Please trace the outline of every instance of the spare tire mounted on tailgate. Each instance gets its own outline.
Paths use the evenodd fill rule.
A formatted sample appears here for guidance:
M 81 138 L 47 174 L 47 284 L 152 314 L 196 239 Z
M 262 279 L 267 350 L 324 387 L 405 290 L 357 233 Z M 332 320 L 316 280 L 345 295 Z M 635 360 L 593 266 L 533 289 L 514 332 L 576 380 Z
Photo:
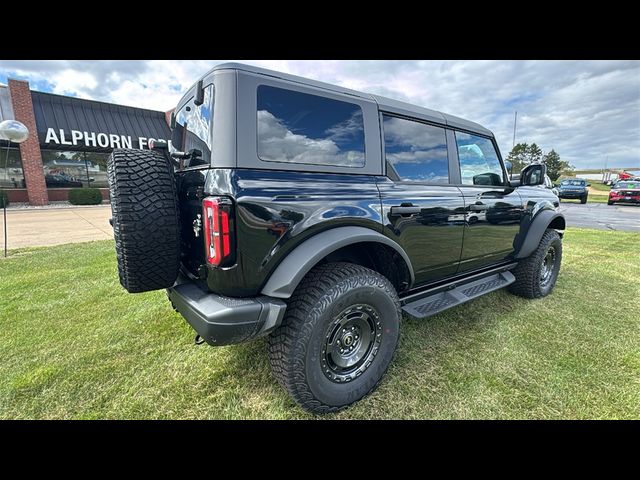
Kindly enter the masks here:
M 132 293 L 148 291 L 171 287 L 178 276 L 180 265 L 180 235 L 179 210 L 173 168 L 169 162 L 159 151 L 147 150 L 114 149 L 108 160 L 108 174 L 116 251 L 120 281 L 124 288 Z

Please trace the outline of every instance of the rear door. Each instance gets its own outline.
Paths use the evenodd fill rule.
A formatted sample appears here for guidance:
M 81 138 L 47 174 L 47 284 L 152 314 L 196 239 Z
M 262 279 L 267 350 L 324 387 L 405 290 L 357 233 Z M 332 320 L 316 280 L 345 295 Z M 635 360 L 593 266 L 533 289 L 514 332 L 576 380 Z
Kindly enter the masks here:
M 456 152 L 459 158 L 460 182 L 460 189 L 464 195 L 466 224 L 464 234 L 464 241 L 459 271 L 472 270 L 492 265 L 506 259 L 514 250 L 514 240 L 519 231 L 521 218 L 523 212 L 521 196 L 512 188 L 507 186 L 506 176 L 494 142 L 491 138 L 463 132 L 455 131 Z
M 450 183 L 450 161 L 448 139 L 454 133 L 441 126 L 384 113 L 381 118 L 386 166 L 386 176 L 378 178 L 377 182 L 381 196 L 384 233 L 402 246 L 410 257 L 415 274 L 415 287 L 438 280 L 453 274 L 457 271 L 461 253 L 464 225 L 464 203 L 461 191 Z

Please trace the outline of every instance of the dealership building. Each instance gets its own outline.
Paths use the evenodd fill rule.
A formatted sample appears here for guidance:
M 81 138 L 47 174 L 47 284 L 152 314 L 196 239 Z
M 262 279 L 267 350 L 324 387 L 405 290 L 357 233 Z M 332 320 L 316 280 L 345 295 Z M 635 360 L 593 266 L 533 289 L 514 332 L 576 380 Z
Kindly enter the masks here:
M 0 137 L 0 189 L 8 193 L 10 202 L 27 202 L 33 205 L 45 205 L 52 201 L 63 201 L 68 199 L 69 189 L 79 187 L 95 187 L 100 189 L 104 200 L 109 199 L 106 169 L 106 161 L 113 148 L 148 148 L 149 139 L 170 139 L 169 119 L 171 112 L 163 112 L 130 107 L 40 92 L 31 90 L 27 81 L 9 79 L 7 86 L 0 85 L 0 121 L 14 119 L 23 123 L 29 131 L 29 138 L 19 145 L 8 142 Z

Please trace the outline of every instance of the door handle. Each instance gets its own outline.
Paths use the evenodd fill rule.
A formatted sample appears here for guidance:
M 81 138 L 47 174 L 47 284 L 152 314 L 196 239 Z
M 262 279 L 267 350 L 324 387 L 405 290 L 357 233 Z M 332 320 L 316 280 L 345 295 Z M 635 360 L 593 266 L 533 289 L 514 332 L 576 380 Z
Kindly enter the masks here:
M 420 213 L 422 209 L 418 206 L 408 205 L 403 205 L 399 206 L 392 206 L 389 213 L 396 215 L 411 215 Z
M 469 205 L 469 210 L 472 211 L 477 212 L 484 211 L 488 209 L 488 206 L 485 204 L 481 202 L 477 202 L 474 204 Z

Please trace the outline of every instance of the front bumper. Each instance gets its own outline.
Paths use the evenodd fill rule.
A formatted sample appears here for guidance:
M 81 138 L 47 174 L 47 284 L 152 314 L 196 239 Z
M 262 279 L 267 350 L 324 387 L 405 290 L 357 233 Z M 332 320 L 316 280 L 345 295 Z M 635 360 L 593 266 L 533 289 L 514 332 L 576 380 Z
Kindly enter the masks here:
M 640 203 L 640 196 L 633 196 L 617 195 L 619 196 L 610 195 L 609 200 L 610 202 L 629 203 Z
M 286 305 L 283 300 L 265 296 L 247 298 L 234 298 L 226 297 L 202 290 L 196 284 L 181 276 L 173 287 L 167 289 L 167 294 L 173 306 L 187 321 L 192 327 L 208 344 L 215 346 L 235 344 L 268 334 L 280 324 L 285 313 Z
M 584 197 L 582 196 L 587 196 L 587 192 L 582 191 L 580 192 L 564 192 L 560 191 L 558 195 L 560 199 L 576 199 Z

